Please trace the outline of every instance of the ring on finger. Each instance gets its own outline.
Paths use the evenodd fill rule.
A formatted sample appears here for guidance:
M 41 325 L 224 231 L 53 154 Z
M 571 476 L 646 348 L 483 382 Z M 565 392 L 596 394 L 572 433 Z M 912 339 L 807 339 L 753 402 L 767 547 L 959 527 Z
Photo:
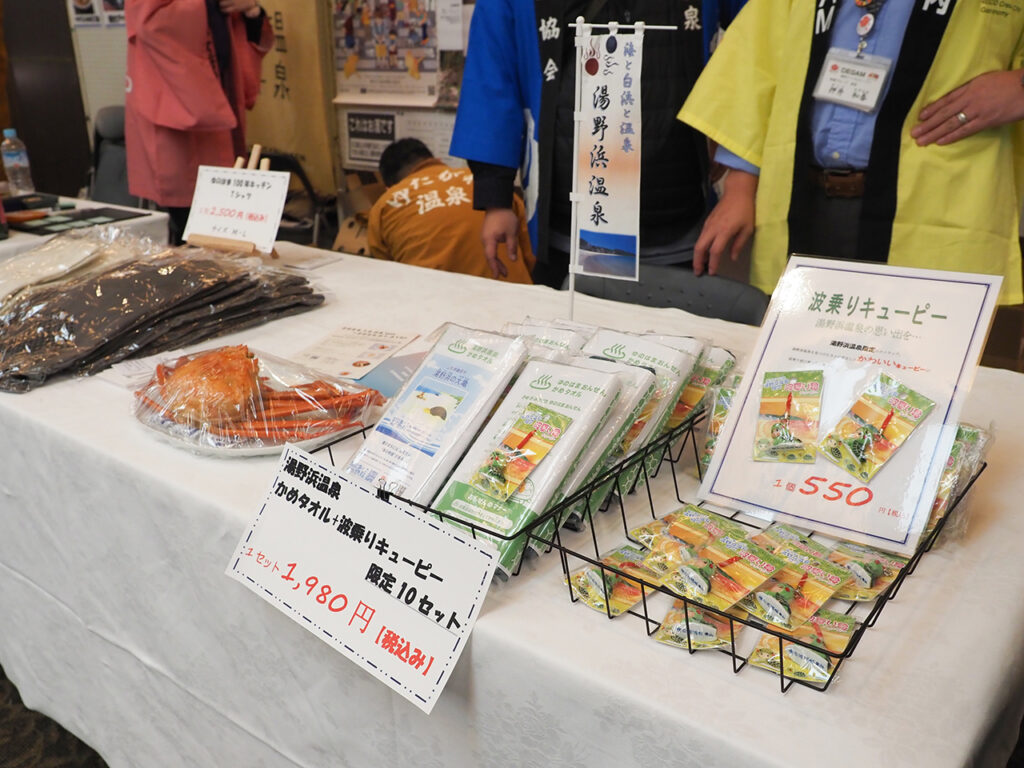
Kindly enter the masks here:
M 964 126 L 970 121 L 966 114 L 962 111 L 961 111 L 956 114 L 956 119 L 958 120 L 960 127 Z

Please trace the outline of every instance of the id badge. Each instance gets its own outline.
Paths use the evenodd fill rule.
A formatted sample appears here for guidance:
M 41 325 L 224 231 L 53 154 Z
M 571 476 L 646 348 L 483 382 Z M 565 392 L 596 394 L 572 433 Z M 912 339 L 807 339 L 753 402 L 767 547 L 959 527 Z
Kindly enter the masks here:
M 892 66 L 892 60 L 885 57 L 863 54 L 859 56 L 853 51 L 832 47 L 826 57 L 813 94 L 816 99 L 827 101 L 870 113 L 876 109 Z

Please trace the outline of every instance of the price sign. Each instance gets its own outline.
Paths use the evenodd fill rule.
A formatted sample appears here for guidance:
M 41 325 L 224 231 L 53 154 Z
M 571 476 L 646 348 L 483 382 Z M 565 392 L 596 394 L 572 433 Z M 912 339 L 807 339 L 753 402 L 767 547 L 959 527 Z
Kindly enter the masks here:
M 758 339 L 699 494 L 709 501 L 907 555 L 913 554 L 927 522 L 954 436 L 959 415 L 971 385 L 997 301 L 1001 277 L 903 268 L 870 263 L 827 261 L 794 256 L 776 289 Z
M 265 499 L 228 565 L 227 573 L 427 713 L 431 711 L 452 672 L 478 616 L 498 560 L 492 547 L 401 505 L 386 502 L 345 480 L 310 454 L 287 446 Z
M 190 235 L 203 235 L 252 243 L 263 253 L 270 253 L 273 249 L 288 190 L 290 175 L 285 172 L 264 171 L 206 166 L 200 166 L 190 213 L 184 235 L 186 241 Z

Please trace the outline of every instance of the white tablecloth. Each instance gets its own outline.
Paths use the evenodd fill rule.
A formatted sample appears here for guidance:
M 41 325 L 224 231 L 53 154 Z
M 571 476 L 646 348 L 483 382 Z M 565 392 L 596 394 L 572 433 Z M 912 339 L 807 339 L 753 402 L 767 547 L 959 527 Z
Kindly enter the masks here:
M 158 244 L 166 244 L 168 240 L 168 227 L 169 217 L 165 212 L 137 209 L 83 199 L 61 197 L 61 202 L 73 202 L 78 209 L 106 207 L 124 210 L 136 210 L 145 215 L 116 222 L 117 226 L 139 237 L 148 237 Z M 30 249 L 53 236 L 37 235 L 11 229 L 7 240 L 0 240 L 0 260 L 16 255 Z
M 570 604 L 554 554 L 528 563 L 521 576 L 492 588 L 468 646 L 432 715 L 426 716 L 223 573 L 276 468 L 274 459 L 222 460 L 198 457 L 153 438 L 132 420 L 129 392 L 97 379 L 57 382 L 25 396 L 0 396 L 3 455 L 0 472 L 0 661 L 28 704 L 58 719 L 98 749 L 113 768 L 265 766 L 689 765 L 710 766 L 914 766 L 1005 765 L 1024 703 L 1024 517 L 1017 513 L 1024 486 L 1017 464 L 1024 451 L 1023 377 L 1004 370 L 980 371 L 966 416 L 999 427 L 988 470 L 973 493 L 973 515 L 964 541 L 931 552 L 884 613 L 825 695 L 797 687 L 781 696 L 776 676 L 749 667 L 734 675 L 727 657 L 714 652 L 692 655 L 654 643 L 633 616 L 610 621 L 581 604 Z M 331 294 L 323 308 L 233 337 L 268 353 L 293 354 L 341 324 L 428 332 L 444 319 L 491 329 L 528 314 L 551 318 L 568 313 L 566 294 L 350 257 L 313 273 Z M 741 350 L 751 346 L 756 330 L 666 310 L 652 310 L 579 297 L 577 318 L 624 329 L 710 335 L 719 343 Z M 693 496 L 695 481 L 685 480 L 682 493 Z

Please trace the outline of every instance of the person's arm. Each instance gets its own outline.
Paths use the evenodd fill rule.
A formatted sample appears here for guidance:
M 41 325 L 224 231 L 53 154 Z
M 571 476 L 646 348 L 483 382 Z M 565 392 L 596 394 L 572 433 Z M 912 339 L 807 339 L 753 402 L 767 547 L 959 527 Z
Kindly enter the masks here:
M 919 122 L 911 131 L 911 135 L 920 147 L 932 144 L 947 145 L 987 129 L 1001 126 L 1024 118 L 1024 70 L 994 71 L 981 74 L 926 106 L 919 115 Z
M 720 146 L 715 153 L 715 161 L 725 166 L 727 170 L 722 183 L 724 193 L 707 218 L 694 248 L 693 270 L 698 276 L 706 270 L 709 274 L 716 274 L 722 256 L 728 252 L 734 262 L 753 234 L 755 225 L 755 204 L 759 173 L 759 168 Z
M 516 169 L 494 164 L 470 160 L 468 164 L 473 175 L 473 209 L 486 211 L 481 229 L 481 239 L 488 264 L 495 279 L 507 275 L 507 269 L 498 257 L 498 243 L 505 243 L 511 261 L 517 260 L 517 246 L 520 223 L 513 206 L 513 193 Z

